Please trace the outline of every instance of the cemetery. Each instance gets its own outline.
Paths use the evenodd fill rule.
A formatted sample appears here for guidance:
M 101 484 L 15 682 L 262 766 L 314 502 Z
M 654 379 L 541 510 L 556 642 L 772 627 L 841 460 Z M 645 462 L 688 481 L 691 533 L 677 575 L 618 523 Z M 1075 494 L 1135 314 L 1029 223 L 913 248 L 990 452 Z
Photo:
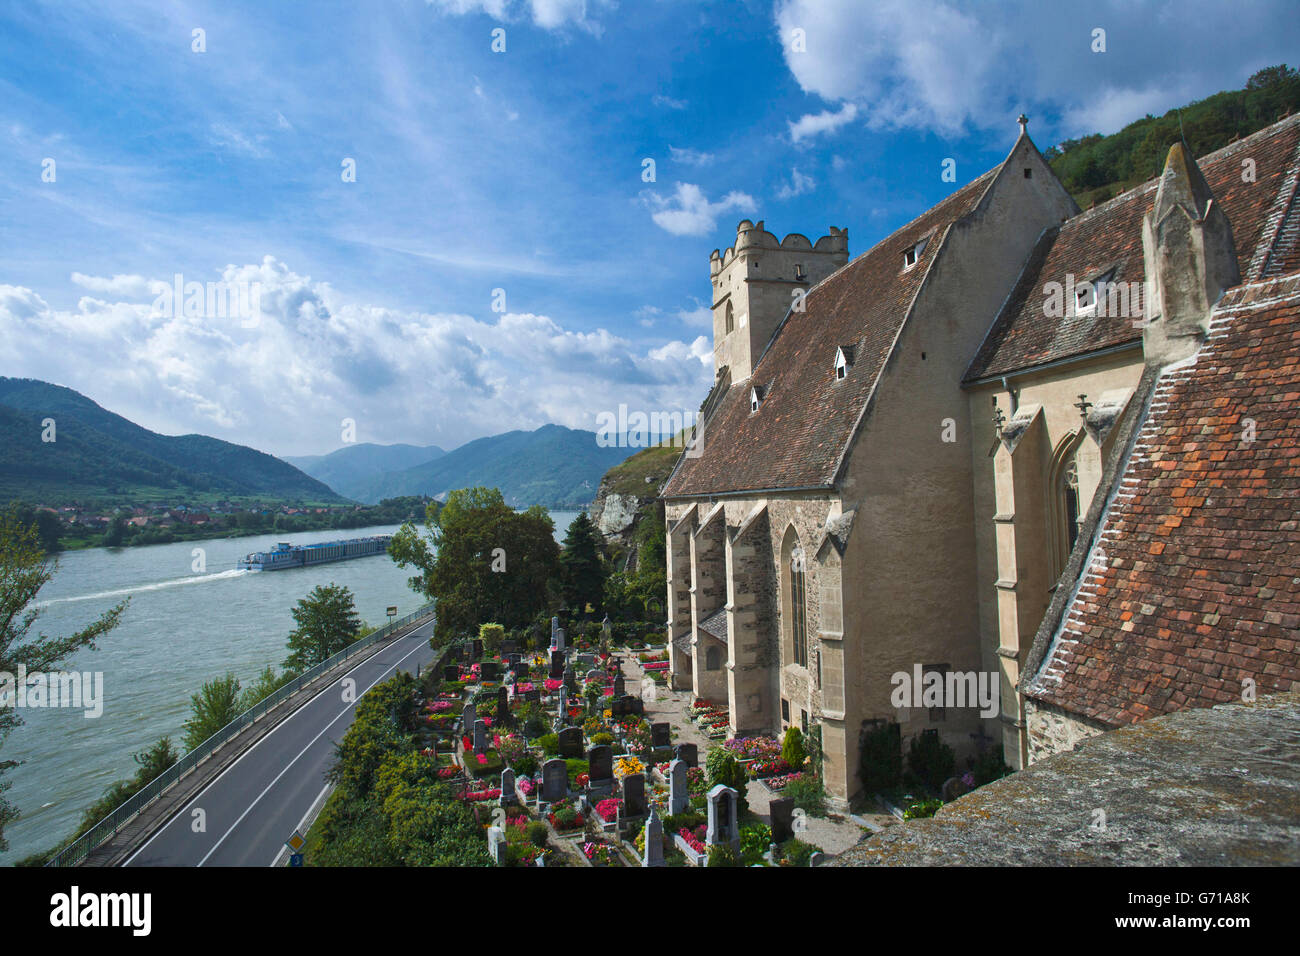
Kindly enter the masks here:
M 804 751 L 771 737 L 728 738 L 727 709 L 700 699 L 683 710 L 680 727 L 665 719 L 647 719 L 646 700 L 655 701 L 667 664 L 663 647 L 614 648 L 606 631 L 597 642 L 583 636 L 570 642 L 558 619 L 552 619 L 550 647 L 524 653 L 486 624 L 478 639 L 451 646 L 440 666 L 425 673 L 417 684 L 417 749 L 441 782 L 449 784 L 485 832 L 490 862 L 502 866 L 594 866 L 817 865 L 819 849 L 797 837 L 801 815 L 791 799 L 778 796 L 790 783 L 808 776 Z M 771 796 L 768 820 L 749 809 L 746 795 L 751 781 Z M 634 678 L 624 673 L 623 663 L 633 665 Z

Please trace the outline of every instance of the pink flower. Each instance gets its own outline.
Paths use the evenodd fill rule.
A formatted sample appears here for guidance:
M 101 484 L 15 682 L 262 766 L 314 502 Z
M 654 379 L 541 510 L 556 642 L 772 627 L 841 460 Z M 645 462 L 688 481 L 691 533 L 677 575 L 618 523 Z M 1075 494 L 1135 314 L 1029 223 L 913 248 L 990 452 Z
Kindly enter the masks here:
M 478 762 L 481 766 L 485 766 L 488 762 L 487 758 L 485 754 L 477 754 L 476 758 Z

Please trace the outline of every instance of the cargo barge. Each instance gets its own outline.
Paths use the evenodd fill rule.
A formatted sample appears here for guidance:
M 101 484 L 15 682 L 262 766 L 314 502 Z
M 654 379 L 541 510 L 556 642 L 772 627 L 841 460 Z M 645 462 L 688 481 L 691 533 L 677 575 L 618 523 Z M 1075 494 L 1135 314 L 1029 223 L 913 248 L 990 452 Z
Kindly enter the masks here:
M 236 563 L 238 569 L 268 571 L 304 567 L 386 553 L 392 535 L 375 536 L 296 546 L 286 542 L 278 543 L 269 551 L 250 553 Z

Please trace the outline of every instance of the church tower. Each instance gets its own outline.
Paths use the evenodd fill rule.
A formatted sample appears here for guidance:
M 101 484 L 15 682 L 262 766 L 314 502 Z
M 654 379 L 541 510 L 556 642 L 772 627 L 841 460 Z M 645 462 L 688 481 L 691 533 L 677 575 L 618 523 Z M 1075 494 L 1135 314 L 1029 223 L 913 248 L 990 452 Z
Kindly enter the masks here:
M 728 367 L 732 384 L 748 379 L 771 337 L 793 304 L 817 283 L 848 262 L 847 229 L 829 228 L 829 233 L 814 244 L 801 234 L 793 233 L 780 240 L 764 229 L 764 221 L 754 223 L 746 219 L 739 222 L 735 244 L 722 253 L 715 249 L 710 258 L 714 344 L 715 378 Z

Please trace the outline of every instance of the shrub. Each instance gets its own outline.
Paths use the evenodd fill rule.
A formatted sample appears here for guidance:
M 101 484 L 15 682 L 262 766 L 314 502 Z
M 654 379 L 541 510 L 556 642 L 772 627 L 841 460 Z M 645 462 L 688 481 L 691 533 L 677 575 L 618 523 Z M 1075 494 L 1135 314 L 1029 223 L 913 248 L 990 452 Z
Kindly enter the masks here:
M 786 866 L 805 867 L 810 865 L 810 860 L 813 853 L 818 851 L 819 847 L 792 837 L 781 845 L 781 857 Z
M 741 827 L 740 834 L 741 862 L 746 866 L 762 862 L 763 856 L 767 851 L 771 842 L 771 827 L 765 824 L 754 824 Z
M 731 752 L 723 747 L 714 747 L 708 753 L 706 760 L 706 773 L 710 789 L 720 784 L 730 787 L 737 791 L 737 813 L 742 816 L 747 808 L 747 797 L 748 773 Z
M 736 867 L 741 865 L 736 853 L 731 847 L 724 844 L 719 844 L 709 848 L 707 867 Z
M 902 768 L 902 756 L 899 724 L 894 723 L 881 723 L 863 733 L 860 740 L 860 762 L 859 775 L 867 794 L 884 793 L 894 790 L 901 784 Z
M 932 817 L 944 805 L 942 799 L 930 799 L 912 803 L 904 810 L 903 819 L 908 820 L 919 819 Z
M 548 840 L 549 832 L 547 826 L 542 821 L 533 821 L 528 823 L 526 829 L 527 837 L 530 843 L 537 847 L 544 847 Z
M 591 746 L 604 745 L 612 745 L 613 741 L 612 735 L 608 733 L 597 733 L 591 739 Z
M 524 754 L 516 759 L 512 767 L 518 775 L 535 775 L 538 769 L 538 763 L 536 757 L 531 754 Z
M 664 817 L 663 822 L 663 833 L 668 834 L 674 834 L 683 829 L 693 829 L 698 826 L 707 824 L 707 814 L 687 810 L 681 813 Z
M 559 751 L 558 734 L 553 732 L 545 734 L 538 739 L 538 744 L 544 753 L 548 756 L 557 756 Z
M 806 758 L 802 732 L 798 727 L 791 726 L 785 732 L 780 755 L 791 768 L 796 770 L 802 767 Z
M 1002 747 L 989 748 L 978 755 L 972 762 L 971 768 L 975 787 L 979 787 L 1012 773 L 1013 769 L 1004 763 Z
M 909 771 L 918 781 L 933 790 L 938 791 L 946 779 L 952 775 L 955 767 L 955 752 L 940 740 L 937 730 L 926 730 L 912 739 L 909 747 L 908 760 Z
M 792 798 L 797 809 L 801 809 L 810 816 L 821 817 L 826 816 L 825 792 L 820 779 L 811 775 L 805 775 L 791 781 L 781 792 L 781 796 Z
M 502 625 L 493 623 L 486 623 L 479 626 L 479 637 L 482 641 L 486 653 L 490 656 L 496 656 L 501 643 L 505 637 L 505 629 Z

